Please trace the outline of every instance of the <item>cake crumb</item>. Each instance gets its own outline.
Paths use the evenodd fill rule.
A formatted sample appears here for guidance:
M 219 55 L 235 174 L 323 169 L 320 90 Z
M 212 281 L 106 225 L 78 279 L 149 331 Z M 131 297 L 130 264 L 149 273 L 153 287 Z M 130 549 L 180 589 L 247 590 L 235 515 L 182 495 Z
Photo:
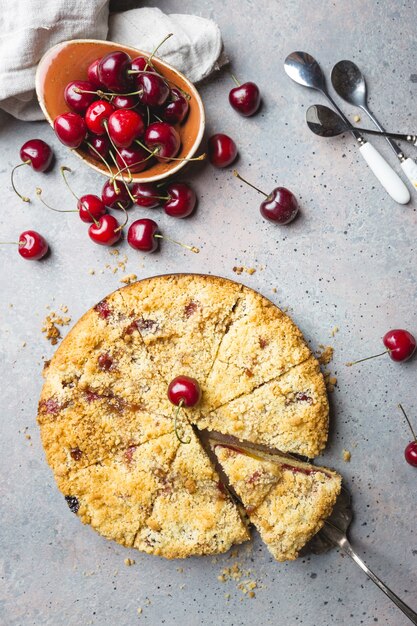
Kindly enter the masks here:
M 68 306 L 64 305 L 61 305 L 60 308 L 61 312 L 66 313 L 68 312 Z
M 333 375 L 330 372 L 326 371 L 323 373 L 324 377 L 326 386 L 329 393 L 333 392 L 337 384 L 337 377 Z
M 138 615 L 142 614 L 143 610 L 142 607 L 138 607 L 137 610 Z
M 343 455 L 343 460 L 346 462 L 350 462 L 351 458 L 351 452 L 345 449 L 344 449 L 342 453 Z
M 120 252 L 119 249 L 115 248 L 117 249 L 113 249 L 109 250 L 109 253 L 113 256 L 119 256 Z
M 68 316 L 61 316 L 56 313 L 52 311 L 44 318 L 42 327 L 41 332 L 45 335 L 46 339 L 50 341 L 51 345 L 56 345 L 61 338 L 61 332 L 59 326 L 68 326 L 72 319 Z
M 120 282 L 127 285 L 137 281 L 137 277 L 138 278 L 136 274 L 132 273 L 133 274 L 126 275 L 120 279 Z
M 355 123 L 359 123 L 361 120 L 361 119 L 360 115 L 356 114 L 353 118 L 353 119 Z
M 240 275 L 244 272 L 249 273 L 247 274 L 252 275 L 256 272 L 256 268 L 250 268 L 243 266 L 234 266 L 233 268 L 233 272 L 234 272 L 239 275 Z
M 272 290 L 273 293 L 277 293 L 277 288 L 275 287 L 273 287 Z
M 23 340 L 22 345 L 23 348 L 26 347 L 27 344 L 25 340 L 24 342 Z
M 334 326 L 330 332 L 330 337 L 334 337 L 335 336 L 338 331 L 339 333 L 339 328 L 338 326 Z
M 125 558 L 124 560 L 124 564 L 127 566 L 131 566 L 135 564 L 135 560 L 130 558 Z
M 320 364 L 325 365 L 329 364 L 332 361 L 333 357 L 334 351 L 333 347 L 329 346 L 320 345 L 319 347 L 320 349 L 317 353 L 317 357 Z

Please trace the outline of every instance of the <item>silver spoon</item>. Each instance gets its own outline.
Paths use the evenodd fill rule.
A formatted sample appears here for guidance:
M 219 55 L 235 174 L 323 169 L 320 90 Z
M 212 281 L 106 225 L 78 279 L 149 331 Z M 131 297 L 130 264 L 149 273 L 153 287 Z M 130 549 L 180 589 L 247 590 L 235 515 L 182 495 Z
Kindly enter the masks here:
M 325 105 L 311 105 L 306 112 L 306 121 L 311 131 L 319 136 L 326 137 L 334 137 L 351 130 L 352 124 L 346 124 L 340 115 Z M 408 134 L 392 133 L 385 131 L 367 129 L 352 127 L 356 130 L 362 133 L 393 138 L 410 142 L 417 146 L 417 136 Z
M 365 140 L 359 132 L 352 128 L 350 131 L 356 139 L 359 146 L 359 151 L 381 184 L 392 198 L 397 202 L 401 204 L 409 203 L 410 197 L 409 191 L 401 179 L 376 149 L 370 143 Z M 284 67 L 286 72 L 290 78 L 299 84 L 320 91 L 331 103 L 341 116 L 344 121 L 348 124 L 350 123 L 328 93 L 324 76 L 320 67 L 316 60 L 307 53 L 298 51 L 292 53 L 285 58 Z
M 359 556 L 356 554 L 347 538 L 347 531 L 352 520 L 352 513 L 351 498 L 349 493 L 344 487 L 337 501 L 331 516 L 327 519 L 322 529 L 315 538 L 318 542 L 312 549 L 316 552 L 322 552 L 331 545 L 338 547 L 354 560 L 374 583 L 387 595 L 408 618 L 413 624 L 417 625 L 417 613 L 407 605 L 369 569 Z
M 337 63 L 334 67 L 331 74 L 331 80 L 334 88 L 338 95 L 347 102 L 362 109 L 381 132 L 385 130 L 370 110 L 367 103 L 367 91 L 365 79 L 359 68 L 351 61 L 344 60 Z M 417 188 L 417 163 L 412 159 L 406 157 L 399 146 L 391 138 L 387 137 L 386 138 L 390 146 L 400 161 L 403 170 L 415 188 Z

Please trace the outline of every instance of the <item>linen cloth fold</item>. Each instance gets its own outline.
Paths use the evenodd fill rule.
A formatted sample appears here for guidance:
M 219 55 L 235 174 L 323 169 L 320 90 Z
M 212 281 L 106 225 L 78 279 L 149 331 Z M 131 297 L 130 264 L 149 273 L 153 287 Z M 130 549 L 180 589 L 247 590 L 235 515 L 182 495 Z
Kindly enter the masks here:
M 167 34 L 174 33 L 158 51 L 157 56 L 165 60 L 182 72 L 193 82 L 199 82 L 228 60 L 224 57 L 221 34 L 217 25 L 211 20 L 192 15 L 175 14 L 167 15 L 157 8 L 140 8 L 109 15 L 109 0 L 21 0 L 11 4 L 9 0 L 0 0 L 0 59 L 0 108 L 19 119 L 30 121 L 44 119 L 34 92 L 36 67 L 44 52 L 57 43 L 72 39 L 106 39 L 151 52 Z

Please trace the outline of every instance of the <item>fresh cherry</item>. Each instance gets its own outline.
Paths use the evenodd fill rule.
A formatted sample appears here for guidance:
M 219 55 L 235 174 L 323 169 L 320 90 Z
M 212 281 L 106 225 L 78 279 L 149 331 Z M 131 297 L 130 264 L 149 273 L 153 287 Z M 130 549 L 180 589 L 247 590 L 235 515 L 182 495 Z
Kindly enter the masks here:
M 114 92 L 122 93 L 129 87 L 129 81 L 127 71 L 129 69 L 131 60 L 128 54 L 122 51 L 115 51 L 108 54 L 99 61 L 98 66 L 98 78 L 104 87 Z
M 92 102 L 97 99 L 97 95 L 93 93 L 87 93 L 95 90 L 95 86 L 88 81 L 76 80 L 67 84 L 64 91 L 64 98 L 67 105 L 75 112 L 81 114 L 85 113 L 85 112 Z
M 48 244 L 42 235 L 35 231 L 31 230 L 27 230 L 20 234 L 18 242 L 0 242 L 1 245 L 6 244 L 17 245 L 19 254 L 25 259 L 30 260 L 38 260 L 45 256 L 48 251 Z
M 236 84 L 236 86 L 229 93 L 229 102 L 234 109 L 241 115 L 246 117 L 251 116 L 256 113 L 260 105 L 260 101 L 261 101 L 259 89 L 255 83 L 251 82 L 240 84 L 234 75 L 232 73 L 232 77 Z
M 215 166 L 219 168 L 223 168 L 229 166 L 237 158 L 237 148 L 235 143 L 229 136 L 219 133 L 210 137 L 208 144 L 208 153 L 210 162 Z
M 139 206 L 145 208 L 151 209 L 161 205 L 161 201 L 165 200 L 165 196 L 161 194 L 157 186 L 153 183 L 137 183 L 132 186 L 132 195 L 135 199 L 135 203 Z
M 132 74 L 141 72 L 145 71 L 150 72 L 156 72 L 155 68 L 150 64 L 148 64 L 148 59 L 142 56 L 138 56 L 131 61 L 130 68 L 130 73 Z
M 41 139 L 31 139 L 24 143 L 20 149 L 19 155 L 22 162 L 13 168 L 11 174 L 11 182 L 14 192 L 25 202 L 29 202 L 30 199 L 20 194 L 17 190 L 14 184 L 14 173 L 17 168 L 26 165 L 30 165 L 36 172 L 43 172 L 48 169 L 52 161 L 53 153 L 49 145 Z
M 111 102 L 116 109 L 132 109 L 137 106 L 138 102 L 137 96 L 129 95 L 116 95 Z
M 166 236 L 161 235 L 156 222 L 148 218 L 142 218 L 131 223 L 128 231 L 127 240 L 129 244 L 135 249 L 145 252 L 155 252 L 158 248 L 158 239 L 164 239 L 176 244 L 195 253 L 199 253 L 199 249 L 194 246 L 190 246 L 174 240 Z
M 160 114 L 163 120 L 171 124 L 177 124 L 183 122 L 187 115 L 189 110 L 189 104 L 187 99 L 178 88 L 171 88 L 170 101 L 166 103 L 160 112 Z
M 152 163 L 152 158 L 150 158 L 150 154 L 139 145 L 132 144 L 132 145 L 126 148 L 121 148 L 116 156 L 116 161 L 119 168 L 119 171 L 128 170 L 132 173 L 137 173 L 142 171 L 149 167 Z
M 193 407 L 199 403 L 202 395 L 200 386 L 197 380 L 191 377 L 182 375 L 175 378 L 171 381 L 168 387 L 168 398 L 172 404 L 176 406 Z
M 265 219 L 283 225 L 292 222 L 295 218 L 299 210 L 298 204 L 294 195 L 291 191 L 284 187 L 275 187 L 269 195 L 259 189 L 242 177 L 239 174 L 235 169 L 233 174 L 240 180 L 254 189 L 259 193 L 267 197 L 260 205 L 260 210 L 261 214 Z
M 132 110 L 120 109 L 113 112 L 108 119 L 108 130 L 110 138 L 118 148 L 126 148 L 130 146 L 135 139 L 143 135 L 145 127 L 143 120 L 140 114 Z
M 351 362 L 348 362 L 346 365 L 350 366 L 375 358 L 379 357 L 387 353 L 391 359 L 397 362 L 404 362 L 411 358 L 416 349 L 416 339 L 409 331 L 402 329 L 394 329 L 387 332 L 382 339 L 383 343 L 386 348 L 383 352 Z
M 115 110 L 114 106 L 105 100 L 99 100 L 92 103 L 88 108 L 85 115 L 85 122 L 90 132 L 96 135 L 104 135 L 106 132 L 106 125 L 110 116 Z
M 56 117 L 54 121 L 54 129 L 57 136 L 62 143 L 66 146 L 74 149 L 79 147 L 83 142 L 87 134 L 87 127 L 83 117 L 77 113 L 71 112 L 67 112 Z
M 153 252 L 157 250 L 159 246 L 159 242 L 156 236 L 159 232 L 158 226 L 156 222 L 148 218 L 144 218 L 132 222 L 128 230 L 127 239 L 130 246 L 137 250 L 145 252 Z
M 125 185 L 118 181 L 114 181 L 108 180 L 104 185 L 102 191 L 102 200 L 105 205 L 111 208 L 126 209 L 130 207 L 131 203 L 131 199 Z
M 120 240 L 122 232 L 122 227 L 114 216 L 109 214 L 105 214 L 92 224 L 91 225 L 88 230 L 89 237 L 97 244 L 109 246 L 113 245 Z
M 137 75 L 136 80 L 137 87 L 139 91 L 138 96 L 140 102 L 144 105 L 152 107 L 158 107 L 163 105 L 166 101 L 170 93 L 170 89 L 163 77 L 156 73 L 144 71 Z
M 82 196 L 78 199 L 77 206 L 80 218 L 83 222 L 87 223 L 91 223 L 105 215 L 107 210 L 106 207 L 102 201 L 98 196 L 91 194 L 87 194 Z
M 400 329 L 395 329 L 387 332 L 383 338 L 383 342 L 391 359 L 398 362 L 402 362 L 408 360 L 414 353 L 416 349 L 416 340 L 412 334 L 406 330 Z
M 104 86 L 101 82 L 98 75 L 98 67 L 101 60 L 102 59 L 97 59 L 91 63 L 87 70 L 88 81 L 92 84 L 94 88 L 99 89 L 103 88 Z
M 87 137 L 87 144 L 89 153 L 95 158 L 98 159 L 101 157 L 105 159 L 107 158 L 109 153 L 110 147 L 110 142 L 107 136 L 102 135 L 100 136 L 96 136 L 92 135 Z
M 406 460 L 411 466 L 417 467 L 417 438 L 413 428 L 409 419 L 402 405 L 400 403 L 398 408 L 400 408 L 405 418 L 412 433 L 413 437 L 413 441 L 408 444 L 405 449 L 404 454 Z
M 157 160 L 163 162 L 176 156 L 180 150 L 181 144 L 180 136 L 173 126 L 165 122 L 156 122 L 149 125 L 145 132 L 144 140 L 146 145 L 151 151 L 155 151 L 155 156 Z
M 181 182 L 179 183 L 172 183 L 165 188 L 164 193 L 167 193 L 168 199 L 162 205 L 164 209 L 165 213 L 173 217 L 184 218 L 190 215 L 194 210 L 196 203 L 196 195 L 193 189 L 186 184 Z

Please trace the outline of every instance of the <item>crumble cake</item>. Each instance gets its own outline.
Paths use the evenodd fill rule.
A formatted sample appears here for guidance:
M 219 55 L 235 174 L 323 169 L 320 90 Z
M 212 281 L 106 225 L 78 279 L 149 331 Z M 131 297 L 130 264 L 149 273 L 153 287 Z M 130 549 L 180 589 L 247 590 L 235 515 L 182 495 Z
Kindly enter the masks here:
M 216 276 L 182 275 L 160 276 L 133 283 L 109 295 L 86 313 L 67 335 L 44 371 L 45 381 L 39 404 L 38 420 L 46 457 L 71 510 L 106 537 L 147 552 L 173 558 L 222 552 L 249 538 L 245 515 L 224 488 L 198 438 L 198 429 L 206 429 L 313 458 L 323 450 L 327 438 L 328 406 L 322 373 L 296 325 L 272 303 L 245 286 Z M 277 529 L 283 524 L 278 518 L 283 509 L 267 503 L 286 470 L 278 471 L 271 466 L 244 505 L 261 511 L 273 534 L 272 516 L 277 513 Z M 196 377 L 203 393 L 199 407 L 183 409 L 175 422 L 175 407 L 167 400 L 168 383 L 178 374 Z M 307 483 L 291 472 L 285 483 L 288 494 L 304 493 Z M 308 493 L 307 500 L 317 511 L 316 529 L 328 511 Z M 293 558 L 300 545 L 277 548 L 277 553 Z M 299 544 L 311 531 L 300 532 Z M 300 524 L 296 516 L 287 523 Z M 263 531 L 270 545 L 274 541 Z

